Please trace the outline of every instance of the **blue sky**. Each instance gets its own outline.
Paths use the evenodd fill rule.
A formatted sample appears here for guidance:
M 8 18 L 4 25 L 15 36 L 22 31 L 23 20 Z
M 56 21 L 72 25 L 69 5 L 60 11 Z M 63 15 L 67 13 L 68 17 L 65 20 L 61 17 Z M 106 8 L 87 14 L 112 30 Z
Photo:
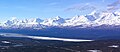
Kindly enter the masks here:
M 79 8 L 87 5 L 88 7 L 90 4 L 90 7 L 94 6 L 98 9 L 101 10 L 105 9 L 107 5 L 116 1 L 118 0 L 0 0 L 0 19 L 1 19 L 0 21 L 5 21 L 3 20 L 11 19 L 13 17 L 17 17 L 18 19 L 33 18 L 40 17 L 38 18 L 44 19 L 53 17 L 57 16 L 61 16 L 63 18 L 67 18 L 72 17 L 76 15 L 84 15 L 89 13 L 95 9 L 89 9 L 89 7 L 86 11 L 86 8 L 81 9 Z

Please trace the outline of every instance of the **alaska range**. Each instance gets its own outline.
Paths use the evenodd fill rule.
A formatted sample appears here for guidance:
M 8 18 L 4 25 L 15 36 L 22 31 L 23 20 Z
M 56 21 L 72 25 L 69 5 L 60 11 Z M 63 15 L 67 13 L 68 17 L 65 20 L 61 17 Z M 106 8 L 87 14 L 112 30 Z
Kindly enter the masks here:
M 0 27 L 3 28 L 31 28 L 40 29 L 50 27 L 71 27 L 84 28 L 99 27 L 104 27 L 102 26 L 109 27 L 119 27 L 120 25 L 120 11 L 118 10 L 114 12 L 105 11 L 99 12 L 98 12 L 94 10 L 94 11 L 87 15 L 77 15 L 73 17 L 68 19 L 64 19 L 59 16 L 55 17 L 56 18 L 51 18 L 43 20 L 39 18 L 28 19 L 20 20 L 15 18 L 10 20 L 8 20 L 0 24 Z

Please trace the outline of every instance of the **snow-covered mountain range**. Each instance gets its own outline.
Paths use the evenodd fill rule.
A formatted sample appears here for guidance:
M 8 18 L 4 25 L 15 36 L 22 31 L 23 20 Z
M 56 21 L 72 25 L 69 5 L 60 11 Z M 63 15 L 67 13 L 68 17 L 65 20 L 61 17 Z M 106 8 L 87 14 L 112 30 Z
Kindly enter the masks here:
M 58 27 L 76 27 L 76 26 L 81 28 L 94 27 L 105 25 L 110 26 L 119 26 L 120 24 L 120 11 L 110 12 L 106 11 L 102 12 L 93 11 L 93 12 L 87 15 L 77 15 L 69 19 L 64 19 L 59 16 L 55 17 L 56 18 L 51 18 L 43 20 L 39 18 L 27 19 L 22 20 L 16 19 L 8 20 L 3 23 L 0 24 L 1 27 L 8 28 L 27 28 L 25 27 L 34 28 L 41 28 L 52 27 L 50 26 L 55 27 L 53 26 Z

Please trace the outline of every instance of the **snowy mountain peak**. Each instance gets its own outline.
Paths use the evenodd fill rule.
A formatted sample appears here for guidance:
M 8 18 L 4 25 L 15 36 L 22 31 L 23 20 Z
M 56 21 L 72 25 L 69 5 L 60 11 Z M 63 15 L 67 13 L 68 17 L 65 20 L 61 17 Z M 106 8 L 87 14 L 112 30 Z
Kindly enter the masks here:
M 95 10 L 93 11 L 89 14 L 87 15 L 93 15 L 98 12 Z
M 61 19 L 61 17 L 59 16 L 54 17 L 57 19 Z
M 12 17 L 11 21 L 12 20 L 16 20 L 18 18 L 16 17 Z
M 57 17 L 50 19 L 54 21 L 65 20 L 59 16 L 55 16 Z
M 4 25 L 0 25 L 0 26 L 5 27 L 3 26 L 8 27 L 16 27 L 14 28 L 18 27 L 17 28 L 25 27 L 23 28 L 28 27 L 35 28 L 38 27 L 36 28 L 40 27 L 38 28 L 49 27 L 53 26 L 62 27 L 60 26 L 64 27 L 68 26 L 69 27 L 73 26 L 71 27 L 77 27 L 75 26 L 79 27 L 83 27 L 81 28 L 85 27 L 83 28 L 88 27 L 92 27 L 104 25 L 109 25 L 107 26 L 111 25 L 114 26 L 118 25 L 116 26 L 120 25 L 120 11 L 110 12 L 107 11 L 103 12 L 99 12 L 95 10 L 89 14 L 84 16 L 85 15 L 77 15 L 69 19 L 64 19 L 59 16 L 53 17 L 55 18 L 51 18 L 44 20 L 39 19 L 41 18 L 35 18 L 29 19 L 19 20 L 15 18 L 17 17 L 13 17 L 11 20 L 7 20 L 5 23 L 1 23 Z
M 90 21 L 84 16 L 82 15 L 80 16 L 78 15 L 74 17 L 69 20 L 66 20 L 66 23 L 63 24 L 63 26 L 75 26 L 82 25 L 89 24 Z
M 64 22 L 65 24 L 65 19 L 64 19 L 59 16 L 56 16 L 58 17 L 48 19 L 43 21 L 43 23 L 41 23 L 41 24 L 49 26 L 58 26 L 63 24 Z
M 35 22 L 40 23 L 44 21 L 39 18 L 36 18 L 32 21 Z
M 84 17 L 88 18 L 90 21 L 94 21 L 100 17 L 100 13 L 99 13 L 95 10 L 89 14 Z
M 76 20 L 81 17 L 79 15 L 75 15 L 72 19 L 71 17 L 72 22 L 74 20 Z

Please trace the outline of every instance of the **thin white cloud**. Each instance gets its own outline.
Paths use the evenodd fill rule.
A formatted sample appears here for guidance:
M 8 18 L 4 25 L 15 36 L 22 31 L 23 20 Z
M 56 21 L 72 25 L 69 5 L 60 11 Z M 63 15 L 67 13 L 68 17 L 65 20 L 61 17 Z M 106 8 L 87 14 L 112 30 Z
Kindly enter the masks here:
M 97 7 L 89 3 L 87 3 L 83 5 L 79 4 L 77 4 L 67 8 L 66 10 L 65 8 L 65 11 L 76 10 L 82 11 L 87 10 L 95 10 L 96 8 Z
M 107 10 L 112 10 L 110 11 L 114 10 L 119 9 L 120 1 L 120 0 L 118 0 L 112 3 L 107 6 Z

